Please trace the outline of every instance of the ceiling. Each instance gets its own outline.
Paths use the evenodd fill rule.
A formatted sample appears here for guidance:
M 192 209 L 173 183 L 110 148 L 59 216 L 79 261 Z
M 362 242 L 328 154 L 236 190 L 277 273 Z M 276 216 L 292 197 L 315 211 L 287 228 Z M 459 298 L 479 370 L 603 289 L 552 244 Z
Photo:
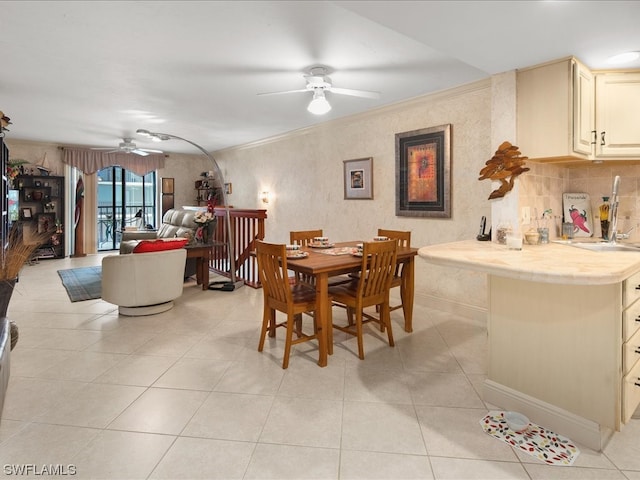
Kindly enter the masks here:
M 160 146 L 134 133 L 139 128 L 182 136 L 212 151 L 251 142 L 482 79 L 494 74 L 574 55 L 592 69 L 613 68 L 605 61 L 613 54 L 640 49 L 640 2 L 636 1 L 492 1 L 311 1 L 289 2 L 261 1 L 181 1 L 66 1 L 0 1 L 0 108 L 12 121 L 8 138 L 98 147 L 116 147 L 124 137 L 133 137 L 139 148 L 156 148 Z M 381 92 L 379 100 L 326 93 L 333 110 L 318 117 L 306 111 L 311 92 L 264 96 L 259 93 L 305 88 L 304 75 L 312 65 L 327 65 L 335 87 Z M 189 143 L 174 141 L 161 144 L 164 151 L 196 153 Z M 624 68 L 640 68 L 638 60 Z

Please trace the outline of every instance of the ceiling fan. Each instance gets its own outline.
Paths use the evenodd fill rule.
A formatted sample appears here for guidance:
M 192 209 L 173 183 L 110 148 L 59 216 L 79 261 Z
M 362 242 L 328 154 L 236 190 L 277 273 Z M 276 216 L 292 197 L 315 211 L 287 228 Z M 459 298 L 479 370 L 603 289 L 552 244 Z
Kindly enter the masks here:
M 131 153 L 142 156 L 147 156 L 151 153 L 164 153 L 159 150 L 143 149 L 139 149 L 133 141 L 133 139 L 124 137 L 121 143 L 119 144 L 117 148 L 92 148 L 92 150 L 108 150 L 104 153 L 124 153 L 129 154 Z
M 276 92 L 260 93 L 257 95 L 274 95 L 303 92 L 313 92 L 313 98 L 308 107 L 308 111 L 315 114 L 323 114 L 328 112 L 332 108 L 326 99 L 325 92 L 330 92 L 338 94 L 361 97 L 366 98 L 377 99 L 381 96 L 379 92 L 334 87 L 331 80 L 328 76 L 328 68 L 323 66 L 315 66 L 310 69 L 309 73 L 304 75 L 307 83 L 306 87 L 302 89 Z

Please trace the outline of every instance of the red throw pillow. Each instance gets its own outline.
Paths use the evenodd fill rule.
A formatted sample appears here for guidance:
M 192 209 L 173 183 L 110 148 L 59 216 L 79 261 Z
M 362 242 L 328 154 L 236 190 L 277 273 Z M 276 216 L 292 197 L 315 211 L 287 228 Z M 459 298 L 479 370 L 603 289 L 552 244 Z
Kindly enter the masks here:
M 170 239 L 162 240 L 164 239 L 150 240 L 141 240 L 133 249 L 132 253 L 143 253 L 163 251 L 183 248 L 188 243 L 188 239 L 184 238 L 178 238 L 174 239 Z

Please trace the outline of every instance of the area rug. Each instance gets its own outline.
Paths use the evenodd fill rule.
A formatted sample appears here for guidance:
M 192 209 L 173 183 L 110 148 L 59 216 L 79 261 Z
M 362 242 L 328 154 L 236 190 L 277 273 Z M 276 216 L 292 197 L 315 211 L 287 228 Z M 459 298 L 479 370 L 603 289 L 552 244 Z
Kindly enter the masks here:
M 71 302 L 76 302 L 101 298 L 101 266 L 94 266 L 92 267 L 87 267 L 59 270 L 58 273 L 67 292 Z
M 510 429 L 504 417 L 504 411 L 492 411 L 479 422 L 486 433 L 548 464 L 552 465 L 571 466 L 580 453 L 576 445 L 569 439 L 548 430 L 531 422 L 529 429 L 524 432 L 517 433 Z

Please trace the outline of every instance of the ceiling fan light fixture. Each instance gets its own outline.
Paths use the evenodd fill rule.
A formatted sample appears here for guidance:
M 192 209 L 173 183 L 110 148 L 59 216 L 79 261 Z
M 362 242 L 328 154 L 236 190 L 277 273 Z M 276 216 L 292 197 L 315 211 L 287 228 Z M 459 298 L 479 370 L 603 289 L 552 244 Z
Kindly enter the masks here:
M 324 94 L 324 90 L 316 90 L 312 100 L 309 104 L 307 110 L 311 113 L 317 115 L 321 115 L 325 114 L 330 111 L 332 107 L 327 100 Z
M 613 56 L 608 59 L 608 63 L 613 64 L 623 64 L 632 62 L 640 58 L 640 51 L 629 51 L 631 52 L 626 52 Z

